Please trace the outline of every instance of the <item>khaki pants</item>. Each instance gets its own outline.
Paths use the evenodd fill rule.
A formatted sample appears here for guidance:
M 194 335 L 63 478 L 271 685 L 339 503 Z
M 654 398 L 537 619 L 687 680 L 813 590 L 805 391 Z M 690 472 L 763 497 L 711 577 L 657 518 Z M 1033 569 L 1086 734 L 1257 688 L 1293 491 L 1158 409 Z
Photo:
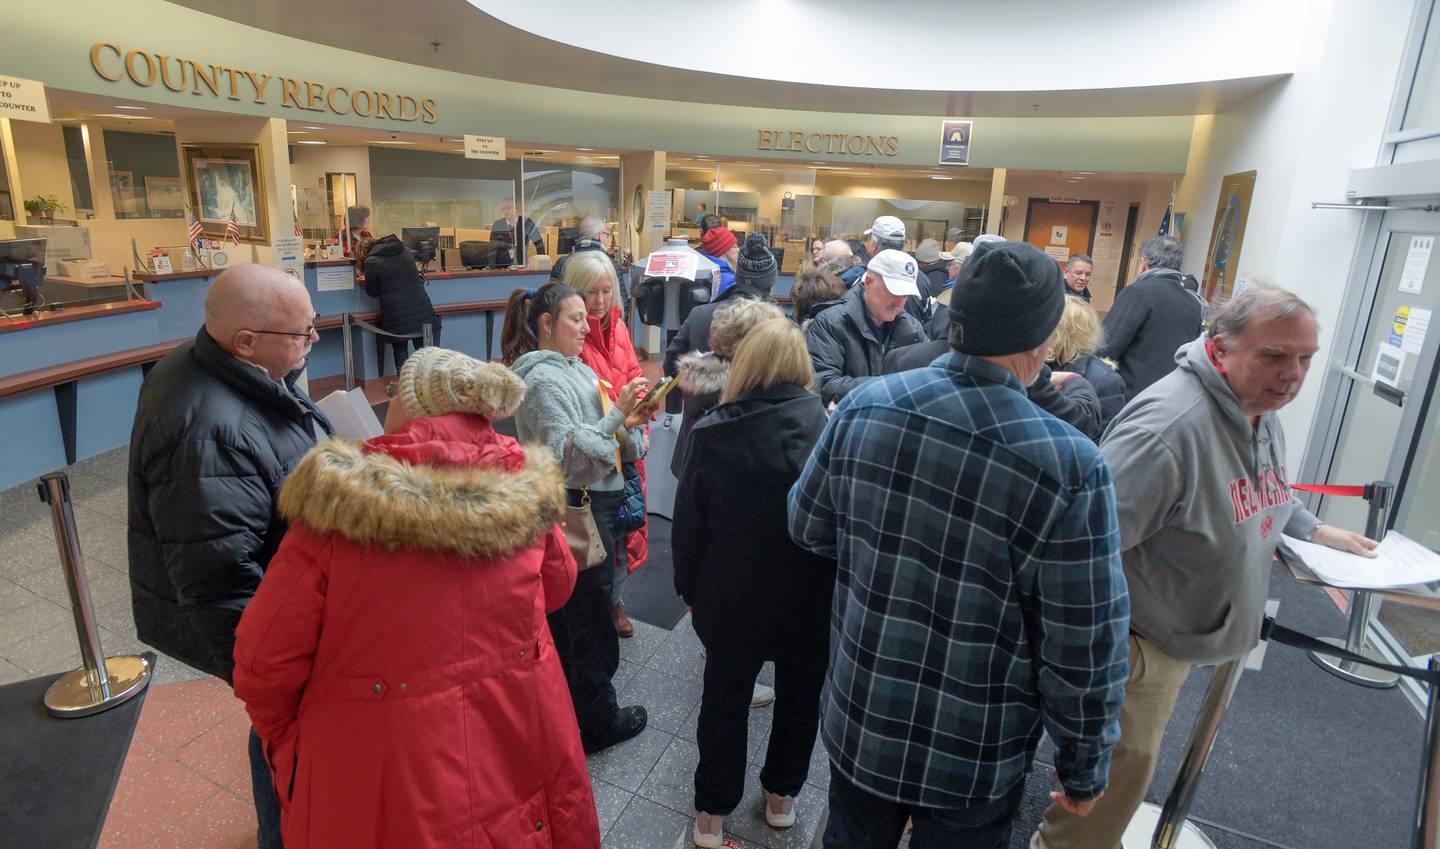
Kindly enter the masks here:
M 1153 643 L 1132 633 L 1129 638 L 1130 673 L 1119 720 L 1121 737 L 1114 751 L 1106 792 L 1087 817 L 1078 817 L 1053 804 L 1047 810 L 1039 830 L 1030 840 L 1030 849 L 1119 849 L 1124 831 L 1144 798 L 1152 779 L 1159 749 L 1179 692 L 1192 666 L 1168 656 Z

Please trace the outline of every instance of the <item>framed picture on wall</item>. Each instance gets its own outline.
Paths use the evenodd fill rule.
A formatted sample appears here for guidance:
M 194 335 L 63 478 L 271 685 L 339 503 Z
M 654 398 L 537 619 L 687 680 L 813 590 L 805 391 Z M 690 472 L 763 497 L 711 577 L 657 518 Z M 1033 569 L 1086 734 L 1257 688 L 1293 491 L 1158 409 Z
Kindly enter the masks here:
M 269 242 L 262 162 L 257 144 L 183 144 L 186 178 L 186 195 L 207 235 L 217 238 L 223 237 L 226 223 L 234 219 L 243 242 L 264 243 Z
M 184 201 L 185 195 L 179 177 L 155 176 L 144 176 L 146 202 L 151 211 L 180 211 L 184 209 Z
M 1216 305 L 1227 302 L 1234 292 L 1236 276 L 1251 200 L 1254 190 L 1257 172 L 1253 170 L 1225 176 L 1221 181 L 1218 204 L 1207 253 L 1201 294 Z
M 113 205 L 116 213 L 133 215 L 138 213 L 138 200 L 135 192 L 133 180 L 133 171 L 112 170 L 108 172 Z

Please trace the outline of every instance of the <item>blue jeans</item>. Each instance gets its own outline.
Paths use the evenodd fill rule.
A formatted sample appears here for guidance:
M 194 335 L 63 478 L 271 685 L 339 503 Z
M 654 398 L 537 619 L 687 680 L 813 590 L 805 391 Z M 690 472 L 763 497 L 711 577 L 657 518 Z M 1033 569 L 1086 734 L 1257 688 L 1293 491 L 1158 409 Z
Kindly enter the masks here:
M 283 849 L 281 830 L 281 812 L 273 779 L 264 755 L 262 740 L 252 727 L 249 736 L 248 752 L 251 766 L 252 788 L 255 801 L 258 827 L 257 831 L 258 849 Z
M 915 806 L 881 798 L 855 785 L 832 765 L 829 792 L 829 818 L 823 841 L 824 849 L 894 849 L 901 839 L 907 818 L 913 820 L 914 827 L 910 842 L 911 849 L 1005 849 L 1009 844 L 1013 821 L 1023 795 L 1025 782 L 1021 780 L 1007 796 L 976 806 L 954 809 Z

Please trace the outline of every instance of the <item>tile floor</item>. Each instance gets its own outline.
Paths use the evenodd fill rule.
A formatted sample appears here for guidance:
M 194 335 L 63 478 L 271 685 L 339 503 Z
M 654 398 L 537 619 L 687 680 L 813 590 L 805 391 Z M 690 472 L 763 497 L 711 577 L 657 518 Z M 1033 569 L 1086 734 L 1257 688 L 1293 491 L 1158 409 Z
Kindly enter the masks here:
M 161 656 L 155 683 L 147 697 L 101 841 L 101 849 L 241 849 L 255 845 L 246 744 L 248 722 L 242 707 L 223 683 Z M 644 703 L 650 714 L 650 726 L 636 738 L 588 759 L 605 849 L 669 849 L 688 846 L 693 773 L 698 756 L 695 738 L 703 665 L 698 640 L 686 618 L 671 632 L 636 621 L 636 636 L 621 642 L 621 667 L 615 679 L 623 704 Z M 79 665 L 79 654 L 47 507 L 39 501 L 33 483 L 0 492 L 0 684 L 55 673 Z M 125 520 L 125 449 L 121 448 L 67 468 L 89 585 L 106 654 L 138 653 L 146 648 L 135 638 L 126 571 Z M 812 761 L 811 784 L 798 798 L 798 824 L 785 832 L 772 830 L 764 823 L 757 775 L 770 729 L 771 708 L 752 711 L 749 742 L 751 766 L 745 799 L 726 824 L 731 838 L 744 849 L 799 849 L 810 846 L 824 807 L 828 770 L 819 745 Z

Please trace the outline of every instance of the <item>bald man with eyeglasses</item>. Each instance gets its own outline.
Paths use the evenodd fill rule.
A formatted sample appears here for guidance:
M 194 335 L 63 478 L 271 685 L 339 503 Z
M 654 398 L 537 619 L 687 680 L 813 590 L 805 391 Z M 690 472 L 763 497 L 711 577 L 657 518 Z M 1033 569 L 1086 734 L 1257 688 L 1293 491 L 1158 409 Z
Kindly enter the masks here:
M 131 440 L 128 479 L 128 557 L 133 609 L 138 638 L 164 654 L 231 683 L 235 629 L 286 529 L 275 504 L 285 477 L 317 442 L 331 432 L 330 423 L 295 382 L 316 339 L 315 314 L 305 285 L 281 271 L 252 263 L 229 267 L 214 280 L 205 300 L 205 323 L 193 340 L 183 343 L 156 364 L 142 384 Z M 279 804 L 259 738 L 251 731 L 250 754 L 261 849 L 280 848 Z

